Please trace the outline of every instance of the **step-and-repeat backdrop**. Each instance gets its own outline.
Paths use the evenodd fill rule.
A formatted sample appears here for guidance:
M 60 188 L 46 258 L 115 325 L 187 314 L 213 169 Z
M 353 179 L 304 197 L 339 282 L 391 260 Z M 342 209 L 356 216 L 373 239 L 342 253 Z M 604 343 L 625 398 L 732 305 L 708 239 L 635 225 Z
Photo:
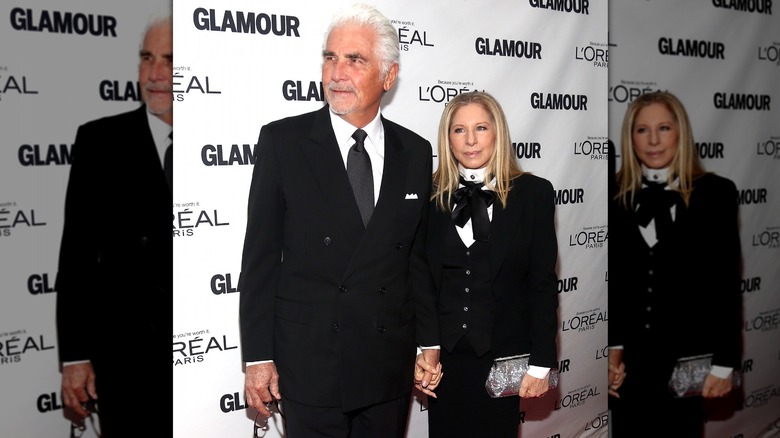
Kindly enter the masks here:
M 516 156 L 523 168 L 551 180 L 557 192 L 556 220 L 560 252 L 559 313 L 560 387 L 543 398 L 519 404 L 524 415 L 520 433 L 526 437 L 564 437 L 606 435 L 606 419 L 607 240 L 606 205 L 607 78 L 608 66 L 607 11 L 606 2 L 529 0 L 452 1 L 377 0 L 373 2 L 397 27 L 401 48 L 399 80 L 384 100 L 383 115 L 408 127 L 435 144 L 439 117 L 448 101 L 461 92 L 485 90 L 498 97 L 508 115 Z M 333 11 L 350 1 L 317 2 L 281 0 L 260 2 L 178 0 L 174 1 L 176 176 L 174 199 L 175 272 L 174 356 L 175 421 L 176 437 L 250 436 L 255 412 L 245 405 L 237 312 L 240 292 L 238 284 L 249 185 L 260 126 L 273 120 L 318 109 L 324 104 L 320 70 L 323 36 Z M 408 437 L 427 437 L 426 399 L 414 395 Z M 268 436 L 281 436 L 280 422 L 272 421 Z
M 745 300 L 745 388 L 740 410 L 729 418 L 713 418 L 707 426 L 714 436 L 776 436 L 778 429 L 779 294 L 777 168 L 780 152 L 777 110 L 780 27 L 770 1 L 700 1 L 679 7 L 674 1 L 610 5 L 610 36 L 605 2 L 572 1 L 382 1 L 374 2 L 396 25 L 402 49 L 400 79 L 384 101 L 383 114 L 435 142 L 439 115 L 450 98 L 464 91 L 485 90 L 498 97 L 509 117 L 516 157 L 523 168 L 551 180 L 556 190 L 556 221 L 559 243 L 559 325 L 560 387 L 541 399 L 522 402 L 521 437 L 606 436 L 608 419 L 606 407 L 607 254 L 606 179 L 608 138 L 615 138 L 626 103 L 640 93 L 662 88 L 678 93 L 690 110 L 705 166 L 734 179 L 740 189 L 745 270 L 742 287 Z M 143 358 L 143 352 L 128 352 L 128 360 L 172 360 L 176 437 L 251 436 L 254 413 L 245 403 L 237 318 L 238 282 L 249 183 L 259 128 L 271 120 L 316 109 L 324 103 L 319 74 L 322 39 L 333 10 L 347 1 L 198 2 L 178 0 L 174 3 L 175 51 L 174 91 L 177 145 L 173 225 L 176 279 L 172 358 Z M 161 6 L 159 1 L 97 4 L 85 1 L 32 0 L 0 6 L 0 129 L 3 133 L 0 163 L 0 279 L 0 385 L 3 410 L 0 437 L 68 436 L 68 421 L 63 418 L 54 321 L 55 285 L 64 196 L 76 127 L 89 120 L 137 107 L 137 54 L 145 23 Z M 425 398 L 415 393 L 408 436 L 426 437 Z M 267 436 L 283 436 L 277 420 Z M 151 403 L 150 408 L 168 409 L 167 402 Z
M 670 91 L 679 97 L 689 112 L 699 156 L 705 168 L 734 180 L 739 191 L 740 227 L 743 261 L 741 289 L 743 299 L 744 387 L 735 397 L 736 412 L 710 410 L 706 429 L 708 437 L 780 437 L 780 17 L 780 5 L 769 0 L 698 0 L 694 1 L 654 0 L 633 2 L 617 1 L 610 2 L 609 136 L 619 149 L 621 122 L 628 104 L 640 94 L 660 90 Z M 663 421 L 663 412 L 648 415 L 654 421 Z

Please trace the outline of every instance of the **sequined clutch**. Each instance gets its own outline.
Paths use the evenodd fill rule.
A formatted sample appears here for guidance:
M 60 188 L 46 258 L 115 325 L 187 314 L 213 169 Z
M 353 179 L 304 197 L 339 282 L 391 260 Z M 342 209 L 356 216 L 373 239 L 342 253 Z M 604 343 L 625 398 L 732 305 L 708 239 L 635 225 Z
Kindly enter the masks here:
M 679 358 L 674 368 L 669 381 L 669 388 L 673 396 L 679 398 L 697 396 L 702 395 L 704 382 L 712 367 L 712 354 L 701 355 Z M 739 387 L 741 383 L 741 374 L 735 369 L 732 373 L 732 383 L 733 387 Z
M 515 356 L 496 358 L 491 368 L 485 384 L 486 389 L 491 398 L 495 398 L 518 395 L 522 378 L 529 368 L 529 360 L 530 354 L 524 354 Z M 550 389 L 555 388 L 558 383 L 558 373 L 556 369 L 551 369 L 548 375 Z

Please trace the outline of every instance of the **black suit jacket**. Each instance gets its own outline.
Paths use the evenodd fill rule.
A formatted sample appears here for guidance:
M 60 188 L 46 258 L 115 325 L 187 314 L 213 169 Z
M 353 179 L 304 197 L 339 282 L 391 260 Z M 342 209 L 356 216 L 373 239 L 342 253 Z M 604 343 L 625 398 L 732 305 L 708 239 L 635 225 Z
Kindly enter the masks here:
M 412 389 L 416 341 L 429 346 L 439 343 L 430 277 L 423 256 L 432 168 L 431 143 L 411 131 L 382 118 L 385 134 L 384 174 L 378 201 L 371 219 L 365 231 L 330 121 L 328 106 L 317 111 L 273 122 L 262 127 L 250 190 L 240 285 L 240 324 L 243 359 L 249 361 L 273 359 L 280 374 L 280 390 L 288 399 L 314 406 L 340 406 L 347 411 L 400 397 Z
M 136 110 L 92 121 L 79 127 L 72 149 L 72 161 L 66 194 L 64 224 L 59 257 L 56 312 L 59 357 L 61 361 L 91 360 L 98 378 L 98 391 L 143 392 L 136 388 L 131 390 L 133 382 L 147 379 L 144 388 L 161 384 L 164 392 L 170 392 L 172 369 L 170 363 L 172 327 L 172 197 L 148 124 L 145 105 Z M 136 371 L 126 376 L 127 367 Z M 108 379 L 115 379 L 116 385 L 110 385 Z
M 642 237 L 634 214 L 613 200 L 609 214 L 610 230 L 609 267 L 610 274 L 609 297 L 609 345 L 623 345 L 627 377 L 620 391 L 623 401 L 636 394 L 637 400 L 645 400 L 649 391 L 669 396 L 666 386 L 676 358 L 714 352 L 713 364 L 739 368 L 741 339 L 740 250 L 737 191 L 734 182 L 713 174 L 707 174 L 694 180 L 689 208 L 677 205 L 675 220 L 670 237 L 650 248 Z
M 499 201 L 494 202 L 491 225 L 489 266 L 495 312 L 483 312 L 480 317 L 489 319 L 492 324 L 491 349 L 489 353 L 493 358 L 530 353 L 530 364 L 553 368 L 557 366 L 557 354 L 556 339 L 558 328 L 557 309 L 558 305 L 556 264 L 558 248 L 554 222 L 554 194 L 552 185 L 545 179 L 526 173 L 513 180 L 506 208 L 502 208 Z M 453 227 L 450 213 L 431 205 L 427 255 L 429 264 L 437 289 L 441 287 L 443 270 L 442 254 L 447 227 Z

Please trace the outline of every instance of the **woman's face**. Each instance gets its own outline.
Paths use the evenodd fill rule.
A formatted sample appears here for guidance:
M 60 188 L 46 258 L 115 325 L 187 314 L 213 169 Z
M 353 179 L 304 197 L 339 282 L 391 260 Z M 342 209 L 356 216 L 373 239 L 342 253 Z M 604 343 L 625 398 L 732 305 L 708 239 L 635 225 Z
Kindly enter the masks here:
M 639 160 L 648 168 L 657 169 L 668 167 L 675 156 L 678 148 L 679 130 L 673 115 L 663 103 L 653 103 L 640 109 L 635 118 L 632 135 L 634 150 Z
M 496 131 L 489 114 L 481 105 L 470 103 L 456 110 L 452 117 L 449 130 L 449 137 L 450 145 L 454 158 L 464 167 L 470 169 L 478 169 L 486 166 L 493 155 L 495 147 Z

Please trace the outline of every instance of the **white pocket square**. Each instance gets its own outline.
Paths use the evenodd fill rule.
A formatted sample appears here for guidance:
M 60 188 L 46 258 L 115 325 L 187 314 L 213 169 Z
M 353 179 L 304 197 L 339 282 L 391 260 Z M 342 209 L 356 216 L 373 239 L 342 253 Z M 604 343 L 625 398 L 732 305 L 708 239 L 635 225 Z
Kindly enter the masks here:
M 418 197 L 416 193 L 412 193 L 410 194 L 406 194 L 405 199 L 418 199 Z

